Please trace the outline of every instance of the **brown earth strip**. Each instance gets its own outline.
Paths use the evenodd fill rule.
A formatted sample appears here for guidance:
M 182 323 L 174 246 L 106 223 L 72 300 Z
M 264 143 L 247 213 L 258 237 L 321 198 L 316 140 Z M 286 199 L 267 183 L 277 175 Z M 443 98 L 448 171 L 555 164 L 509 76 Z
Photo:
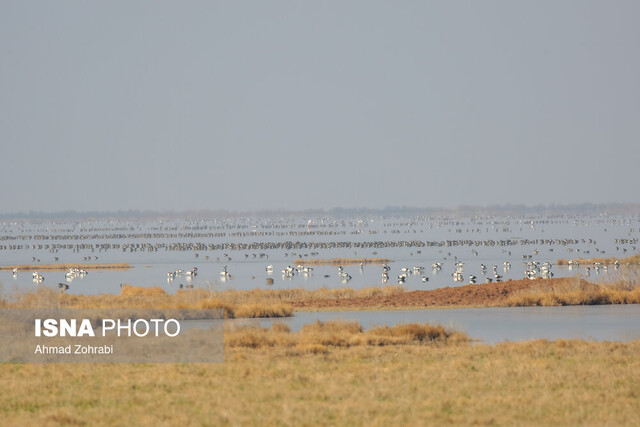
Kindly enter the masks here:
M 306 310 L 313 308 L 321 309 L 334 308 L 398 307 L 441 307 L 484 306 L 498 305 L 514 294 L 539 286 L 544 282 L 544 286 L 553 286 L 554 282 L 561 279 L 532 280 L 527 279 L 495 283 L 470 285 L 455 287 L 448 287 L 429 290 L 413 291 L 381 296 L 362 297 L 305 301 L 294 301 L 290 304 L 295 308 Z

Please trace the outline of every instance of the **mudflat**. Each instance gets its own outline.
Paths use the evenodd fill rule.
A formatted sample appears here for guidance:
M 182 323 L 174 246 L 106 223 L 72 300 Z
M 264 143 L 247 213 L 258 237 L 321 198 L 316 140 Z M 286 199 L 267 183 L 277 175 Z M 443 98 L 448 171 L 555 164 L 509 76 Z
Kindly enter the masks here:
M 393 293 L 392 294 L 345 298 L 303 300 L 289 302 L 295 309 L 302 310 L 336 308 L 386 308 L 393 307 L 402 308 L 491 306 L 512 305 L 507 303 L 511 298 L 529 291 L 536 292 L 545 292 L 565 286 L 570 282 L 572 288 L 584 291 L 594 291 L 598 286 L 580 279 L 557 278 L 559 279 L 517 280 L 479 284 L 471 284 L 463 286 Z

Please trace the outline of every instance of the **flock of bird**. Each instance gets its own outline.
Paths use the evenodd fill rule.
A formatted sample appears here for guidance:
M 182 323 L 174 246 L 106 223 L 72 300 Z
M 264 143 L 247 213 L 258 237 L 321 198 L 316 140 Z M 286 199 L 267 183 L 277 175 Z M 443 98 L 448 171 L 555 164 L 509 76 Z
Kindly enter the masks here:
M 67 282 L 71 282 L 76 278 L 84 278 L 88 274 L 87 270 L 71 267 L 65 274 L 65 278 Z M 45 278 L 42 274 L 37 271 L 32 271 L 32 278 L 34 285 L 42 285 L 45 280 Z M 57 287 L 63 292 L 69 289 L 69 285 L 67 283 L 59 282 Z M 12 270 L 13 278 L 16 279 L 18 278 L 18 268 L 15 266 Z
M 538 278 L 550 278 L 554 276 L 551 263 L 532 260 L 532 255 L 523 255 L 524 277 L 532 280 Z M 400 268 L 397 277 L 397 284 L 404 284 L 411 275 L 421 276 L 421 282 L 429 282 L 429 277 L 424 275 L 425 267 L 417 265 L 411 268 L 407 267 Z M 293 267 L 289 265 L 280 271 L 283 279 L 290 279 L 297 275 L 310 276 L 313 272 L 313 268 L 300 265 Z M 465 282 L 465 277 L 468 277 L 468 284 L 476 284 L 480 278 L 473 274 L 465 276 L 464 271 L 464 263 L 456 260 L 454 264 L 455 270 L 452 274 L 454 282 Z M 484 277 L 484 283 L 502 282 L 503 275 L 498 272 L 498 264 L 492 267 L 493 272 L 488 274 L 486 264 L 480 264 L 480 275 Z M 179 269 L 167 273 L 167 281 L 172 282 L 179 277 L 184 277 L 188 282 L 198 275 L 198 268 L 194 266 L 191 270 L 185 271 Z M 77 278 L 83 278 L 88 274 L 87 270 L 72 267 L 65 274 L 66 281 L 70 282 Z M 600 270 L 607 271 L 609 267 L 600 262 L 596 262 L 585 267 L 585 276 L 590 276 L 592 269 L 599 275 Z M 338 275 L 342 284 L 348 283 L 353 277 L 346 271 L 343 266 L 338 266 Z M 389 281 L 391 268 L 388 264 L 382 264 L 382 283 L 385 284 Z M 232 280 L 233 277 L 225 264 L 220 274 L 220 281 Z M 35 270 L 32 274 L 34 284 L 41 285 L 46 278 Z M 443 267 L 443 262 L 436 262 L 431 265 L 432 272 L 437 274 Z M 580 263 L 575 259 L 568 261 L 569 270 L 578 267 Z M 69 289 L 69 285 L 61 282 L 57 284 L 62 293 Z M 511 268 L 510 261 L 504 261 L 503 268 L 505 275 Z M 268 265 L 265 269 L 269 277 L 274 271 L 274 265 Z M 178 288 L 194 288 L 193 284 L 180 284 Z M 18 269 L 13 267 L 13 275 L 15 279 L 18 275 Z M 274 284 L 273 278 L 268 277 L 267 284 Z M 359 267 L 361 274 L 364 268 L 364 264 L 360 263 Z M 615 260 L 614 268 L 619 269 L 619 262 Z M 328 279 L 329 274 L 323 276 Z M 538 255 L 536 250 L 533 255 Z
M 464 262 L 456 261 L 454 265 L 455 269 L 452 275 L 454 282 L 465 282 L 466 276 L 469 284 L 476 284 L 480 280 L 480 276 L 484 276 L 484 283 L 501 282 L 504 276 L 499 271 L 498 265 L 492 265 L 492 272 L 488 274 L 488 267 L 484 264 L 480 264 L 480 275 L 471 274 L 467 276 L 464 274 Z M 532 280 L 538 278 L 550 278 L 554 276 L 551 263 L 531 260 L 531 255 L 523 255 L 524 277 Z M 424 274 L 425 266 L 401 267 L 397 276 L 397 284 L 404 284 L 411 275 L 420 276 L 421 282 L 429 282 L 430 278 Z M 313 268 L 302 265 L 288 266 L 280 270 L 283 279 L 291 279 L 296 275 L 310 276 L 313 272 Z M 190 271 L 185 272 L 180 269 L 167 273 L 167 281 L 172 283 L 178 276 L 184 276 L 188 282 L 198 274 L 197 267 L 193 267 Z M 353 277 L 341 266 L 337 266 L 337 272 L 342 284 L 348 283 Z M 387 264 L 382 264 L 382 284 L 387 284 L 390 278 L 391 267 Z M 221 281 L 234 279 L 226 264 L 220 273 Z M 434 274 L 442 270 L 443 262 L 435 262 L 430 266 Z M 511 264 L 508 260 L 502 264 L 504 275 L 511 270 Z M 607 266 L 597 262 L 592 265 L 597 273 L 600 269 L 607 270 Z M 274 273 L 274 264 L 266 265 L 265 271 L 269 277 Z M 572 260 L 568 263 L 570 268 L 579 266 L 579 262 Z M 592 267 L 586 267 L 584 275 L 589 276 Z M 274 284 L 273 278 L 267 277 L 267 284 Z M 359 268 L 361 273 L 365 265 L 361 262 Z M 324 278 L 329 278 L 330 274 L 325 274 Z M 617 260 L 614 267 L 619 268 Z M 251 280 L 256 278 L 252 275 Z M 192 284 L 186 287 L 193 287 Z
M 167 273 L 167 281 L 169 282 L 173 282 L 176 278 L 184 275 L 186 279 L 186 280 L 190 280 L 198 275 L 198 268 L 196 267 L 191 268 L 193 269 L 186 271 L 181 270 L 183 269 L 178 269 L 174 271 L 170 272 Z M 226 270 L 226 265 L 225 267 L 225 272 Z

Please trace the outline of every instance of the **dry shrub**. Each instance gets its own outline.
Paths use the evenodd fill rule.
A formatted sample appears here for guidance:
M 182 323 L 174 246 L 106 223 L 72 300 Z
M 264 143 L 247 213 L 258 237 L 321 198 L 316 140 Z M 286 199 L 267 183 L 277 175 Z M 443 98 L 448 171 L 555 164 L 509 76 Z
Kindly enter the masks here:
M 309 301 L 363 297 L 369 296 L 374 294 L 379 295 L 388 295 L 405 292 L 405 288 L 398 285 L 390 285 L 382 287 L 373 287 L 362 289 L 343 288 L 331 289 L 325 287 L 313 290 L 299 288 L 275 290 L 269 289 L 236 290 L 214 291 L 207 291 L 195 289 L 187 290 L 180 290 L 175 294 L 187 294 L 192 295 L 192 298 L 209 298 L 213 297 L 218 298 L 226 303 L 235 304 L 254 304 L 263 303 L 267 304 L 286 303 L 292 303 L 300 301 Z
M 318 354 L 328 354 L 328 347 L 324 345 L 320 344 L 310 343 L 304 343 L 306 344 L 299 343 L 295 348 L 297 352 L 289 354 L 294 355 L 304 354 L 304 353 L 317 355 Z
M 51 308 L 60 306 L 60 294 L 52 289 L 45 287 L 38 287 L 34 290 L 29 292 L 14 295 L 13 299 L 13 303 L 9 303 L 8 306 L 14 308 Z
M 390 327 L 386 326 L 377 327 L 367 332 L 367 343 L 371 345 L 391 345 L 430 342 L 445 342 L 449 340 L 458 340 L 464 336 L 464 334 L 460 335 L 455 331 L 450 330 L 441 325 L 434 326 L 427 324 L 422 324 L 413 323 L 409 324 L 401 324 Z
M 280 327 L 268 329 L 255 326 L 225 326 L 223 337 L 225 346 L 234 347 L 255 348 L 280 346 L 281 347 L 291 347 L 296 344 L 295 337 L 288 328 L 286 330 Z
M 538 286 L 532 288 L 511 296 L 505 302 L 505 306 L 544 306 L 622 304 L 640 303 L 640 279 L 637 272 L 628 271 L 611 282 L 591 283 L 577 277 L 555 280 L 551 286 L 545 281 L 540 281 Z
M 223 317 L 226 319 L 230 319 L 235 318 L 235 313 L 233 307 L 229 304 L 225 303 L 219 299 L 215 298 L 209 298 L 198 301 L 196 308 L 203 309 L 223 309 Z
M 292 307 L 279 301 L 265 298 L 258 302 L 251 302 L 251 297 L 231 298 L 224 298 L 233 294 L 229 292 L 219 293 L 198 289 L 179 290 L 173 295 L 167 293 L 159 287 L 146 288 L 127 285 L 123 285 L 119 295 L 108 294 L 98 295 L 79 295 L 63 293 L 59 293 L 47 287 L 40 287 L 33 291 L 18 294 L 6 306 L 16 308 L 43 308 L 54 307 L 92 309 L 123 308 L 144 309 L 148 308 L 169 309 L 213 309 L 222 308 L 225 318 L 289 317 L 293 315 Z
M 345 332 L 351 334 L 360 333 L 364 332 L 362 326 L 359 322 L 355 321 L 334 320 L 325 322 L 319 321 L 302 326 L 302 332 L 306 334 L 326 333 Z
M 304 325 L 300 332 L 301 337 L 300 339 L 302 344 L 319 344 L 325 346 L 348 347 L 362 344 L 362 336 L 363 330 L 361 324 L 355 321 L 349 322 L 341 320 L 323 322 L 319 321 L 310 324 Z
M 289 333 L 291 332 L 290 328 L 287 324 L 279 322 L 273 322 L 271 326 L 271 330 L 276 333 Z
M 273 346 L 273 342 L 270 338 L 266 329 L 245 327 L 247 328 L 239 328 L 230 333 L 226 332 L 223 334 L 224 344 L 230 347 L 239 347 L 256 348 L 269 346 Z
M 338 347 L 342 348 L 364 346 L 413 345 L 436 343 L 445 344 L 469 342 L 469 338 L 466 334 L 445 328 L 441 325 L 434 326 L 427 324 L 402 324 L 391 327 L 378 327 L 365 332 L 359 322 L 336 321 L 318 322 L 304 325 L 302 329 L 295 333 L 291 333 L 287 325 L 279 323 L 274 323 L 271 328 L 262 328 L 255 326 L 233 326 L 225 327 L 224 337 L 225 345 L 231 347 L 255 348 L 268 347 L 284 347 L 292 356 L 306 353 L 319 354 L 325 353 L 331 348 Z
M 555 293 L 545 293 L 541 295 L 540 294 L 539 300 L 538 300 L 536 305 L 545 306 L 558 306 L 563 305 Z
M 120 295 L 123 297 L 129 297 L 152 296 L 164 296 L 168 295 L 162 288 L 156 287 L 146 288 L 142 287 L 138 287 L 125 284 L 122 286 Z
M 235 317 L 242 318 L 262 318 L 285 317 L 289 317 L 293 315 L 293 310 L 290 306 L 283 304 L 247 304 L 243 305 L 239 305 L 235 310 Z

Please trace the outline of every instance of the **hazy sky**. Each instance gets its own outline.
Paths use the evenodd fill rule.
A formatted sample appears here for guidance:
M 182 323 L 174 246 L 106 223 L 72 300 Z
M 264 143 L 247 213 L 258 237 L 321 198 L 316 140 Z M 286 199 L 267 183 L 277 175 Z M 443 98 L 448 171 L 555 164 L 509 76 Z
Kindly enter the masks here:
M 218 2 L 134 1 L 130 2 L 8 1 L 0 1 L 0 212 L 144 209 L 226 209 L 230 210 L 400 206 L 439 207 L 517 203 L 639 202 L 640 155 L 640 2 L 632 1 L 400 1 L 232 1 Z

